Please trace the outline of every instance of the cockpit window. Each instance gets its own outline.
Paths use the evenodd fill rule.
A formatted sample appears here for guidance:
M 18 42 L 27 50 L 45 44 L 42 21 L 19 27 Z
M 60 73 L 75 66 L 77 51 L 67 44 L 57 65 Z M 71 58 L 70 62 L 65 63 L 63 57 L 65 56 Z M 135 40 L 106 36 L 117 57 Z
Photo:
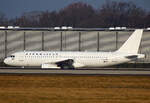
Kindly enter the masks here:
M 12 55 L 10 56 L 13 58 L 16 56 Z
M 9 55 L 11 56 L 7 56 L 13 58 L 16 56 L 13 55 Z

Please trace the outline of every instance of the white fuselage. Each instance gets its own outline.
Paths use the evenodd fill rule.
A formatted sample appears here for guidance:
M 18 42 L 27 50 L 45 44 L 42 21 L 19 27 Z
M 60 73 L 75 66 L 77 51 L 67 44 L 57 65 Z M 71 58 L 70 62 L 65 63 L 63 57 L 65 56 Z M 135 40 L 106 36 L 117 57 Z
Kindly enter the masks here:
M 59 52 L 53 51 L 55 52 L 41 51 L 22 51 L 24 52 L 19 52 L 12 54 L 15 57 L 7 57 L 4 61 L 6 64 L 14 66 L 41 66 L 45 64 L 48 64 L 47 68 L 61 68 L 54 64 L 57 62 L 58 62 L 70 59 L 74 60 L 73 66 L 76 68 L 85 67 L 101 67 L 114 65 L 122 63 L 132 61 L 124 56 L 129 56 L 133 54 L 128 54 L 113 52 L 65 52 Z M 138 58 L 142 58 L 144 56 L 141 54 L 137 54 L 138 56 Z

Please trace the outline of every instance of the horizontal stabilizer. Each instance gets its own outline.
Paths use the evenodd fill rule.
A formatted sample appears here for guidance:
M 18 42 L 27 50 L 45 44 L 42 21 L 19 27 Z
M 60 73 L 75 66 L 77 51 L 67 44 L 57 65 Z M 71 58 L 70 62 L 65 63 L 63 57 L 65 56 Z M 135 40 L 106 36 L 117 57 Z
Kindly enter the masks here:
M 129 56 L 126 56 L 127 59 L 133 60 L 138 58 L 138 55 L 133 55 Z

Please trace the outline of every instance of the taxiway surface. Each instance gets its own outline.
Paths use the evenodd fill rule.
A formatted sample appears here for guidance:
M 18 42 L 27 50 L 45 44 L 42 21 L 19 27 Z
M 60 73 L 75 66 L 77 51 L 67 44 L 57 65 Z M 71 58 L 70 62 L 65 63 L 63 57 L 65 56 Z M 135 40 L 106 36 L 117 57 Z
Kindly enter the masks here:
M 150 69 L 138 68 L 139 69 L 131 68 L 125 69 L 119 68 L 120 69 L 116 68 L 118 69 L 115 68 L 99 69 L 91 69 L 93 68 L 84 69 L 68 70 L 52 69 L 44 69 L 36 68 L 38 69 L 34 68 L 0 68 L 0 74 L 66 74 L 70 75 L 68 74 L 73 75 L 71 74 L 76 75 L 150 75 Z

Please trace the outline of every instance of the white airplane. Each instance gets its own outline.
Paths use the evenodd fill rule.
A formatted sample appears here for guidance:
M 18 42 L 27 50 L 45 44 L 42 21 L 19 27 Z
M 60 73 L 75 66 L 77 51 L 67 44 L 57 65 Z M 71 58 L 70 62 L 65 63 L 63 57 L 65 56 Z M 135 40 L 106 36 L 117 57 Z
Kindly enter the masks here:
M 140 44 L 143 32 L 143 29 L 137 29 L 128 39 L 120 48 L 119 50 L 112 52 L 84 52 L 66 51 L 27 51 L 17 52 L 7 57 L 4 61 L 4 63 L 13 66 L 23 66 L 21 67 L 28 66 L 41 66 L 41 68 L 52 68 L 71 69 L 85 67 L 101 67 L 110 66 L 127 62 L 139 59 L 139 58 L 143 58 L 146 56 L 143 54 L 138 54 L 138 51 Z

